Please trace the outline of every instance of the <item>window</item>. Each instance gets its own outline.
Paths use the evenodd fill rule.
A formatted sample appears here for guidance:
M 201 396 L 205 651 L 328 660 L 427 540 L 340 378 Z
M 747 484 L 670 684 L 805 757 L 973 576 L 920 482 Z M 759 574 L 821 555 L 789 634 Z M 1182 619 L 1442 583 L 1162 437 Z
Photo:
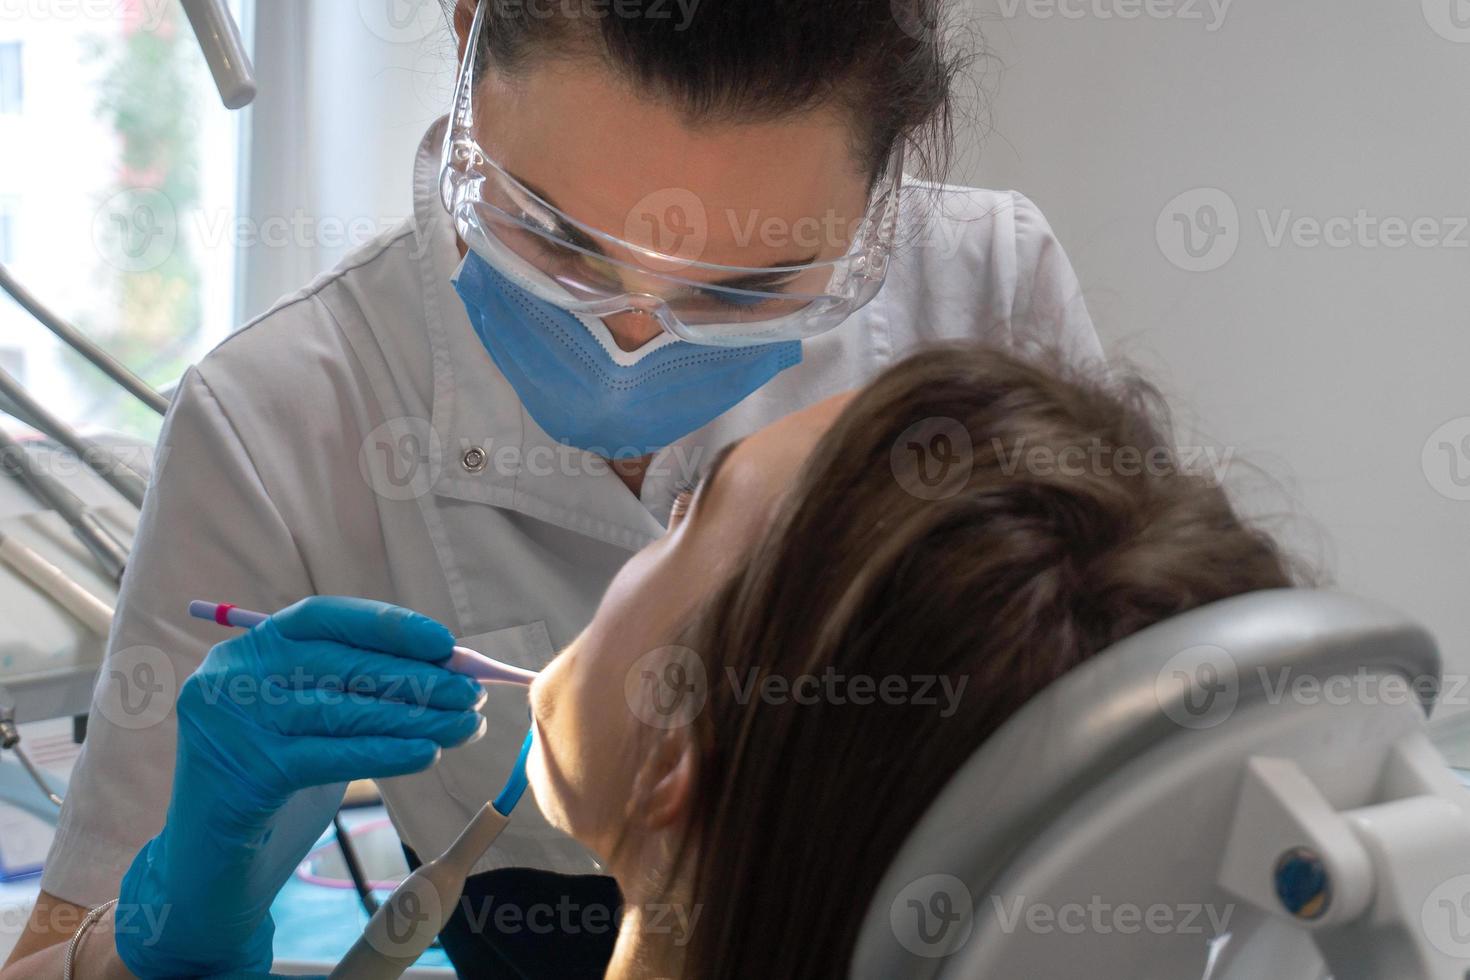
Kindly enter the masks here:
M 15 225 L 18 211 L 18 202 L 14 196 L 0 196 L 0 264 L 11 264 L 14 260 Z
M 234 320 L 237 206 L 242 115 L 223 109 L 180 3 L 84 3 L 73 17 L 0 19 L 0 147 L 87 147 L 87 152 L 24 154 L 0 167 L 0 258 L 25 288 L 156 388 L 168 386 L 230 330 Z M 162 421 L 53 336 L 16 304 L 0 297 L 0 340 L 11 363 L 24 362 L 26 385 L 53 413 L 80 429 L 118 432 L 152 442 Z
M 15 348 L 0 347 L 0 368 L 11 376 L 18 379 L 23 383 L 25 382 L 25 351 Z
M 22 44 L 18 41 L 0 42 L 0 114 L 19 114 L 22 110 L 23 87 L 22 64 Z

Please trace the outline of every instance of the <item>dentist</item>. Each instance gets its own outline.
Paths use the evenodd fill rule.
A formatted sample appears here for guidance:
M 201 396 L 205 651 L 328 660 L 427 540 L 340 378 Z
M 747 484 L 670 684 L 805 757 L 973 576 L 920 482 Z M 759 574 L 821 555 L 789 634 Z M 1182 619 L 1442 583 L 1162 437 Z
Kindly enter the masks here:
M 182 615 L 190 597 L 221 597 L 251 608 L 278 611 L 312 595 L 356 596 L 417 610 L 481 653 L 539 670 L 588 623 L 607 584 L 632 553 L 662 533 L 674 501 L 716 450 L 778 418 L 858 384 L 933 341 L 978 338 L 1009 349 L 1060 348 L 1079 358 L 1101 357 L 1075 275 L 1042 214 L 1021 194 L 945 186 L 904 177 L 905 164 L 945 159 L 952 81 L 963 67 L 938 30 L 944 0 L 706 0 L 682 16 L 663 0 L 529 5 L 510 0 L 448 3 L 462 59 L 452 110 L 425 135 L 414 169 L 415 215 L 231 336 L 184 378 L 167 421 L 84 746 L 42 882 L 43 894 L 14 958 L 71 940 L 80 915 L 119 896 L 119 882 L 165 823 L 180 727 L 176 699 L 221 634 Z M 462 975 L 601 977 L 615 942 L 619 889 L 588 850 L 545 823 L 528 799 L 469 887 L 443 942 Z M 467 744 L 459 727 L 432 757 L 330 768 L 251 819 L 300 849 L 329 823 L 347 778 L 374 775 L 410 856 L 437 856 L 502 781 L 526 731 L 524 694 L 493 689 L 479 709 L 488 731 Z M 320 640 L 423 660 L 425 652 L 330 602 L 313 607 L 311 631 L 272 635 L 270 656 L 230 662 L 238 672 L 321 661 Z M 186 962 L 189 937 L 162 926 L 147 954 L 155 970 Z M 287 869 L 294 854 L 282 843 L 271 859 Z

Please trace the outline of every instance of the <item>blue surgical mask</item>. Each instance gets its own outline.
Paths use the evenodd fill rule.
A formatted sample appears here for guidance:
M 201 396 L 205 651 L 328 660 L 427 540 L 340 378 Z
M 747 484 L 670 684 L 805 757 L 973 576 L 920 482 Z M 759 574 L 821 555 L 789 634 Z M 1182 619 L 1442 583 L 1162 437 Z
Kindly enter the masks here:
M 507 279 L 471 250 L 452 279 L 479 338 L 534 420 L 553 439 L 608 458 L 638 457 L 653 453 L 712 421 L 802 358 L 801 344 L 795 341 L 744 347 L 711 347 L 696 345 L 665 336 L 630 354 L 619 350 L 601 320 L 581 318 L 541 300 Z

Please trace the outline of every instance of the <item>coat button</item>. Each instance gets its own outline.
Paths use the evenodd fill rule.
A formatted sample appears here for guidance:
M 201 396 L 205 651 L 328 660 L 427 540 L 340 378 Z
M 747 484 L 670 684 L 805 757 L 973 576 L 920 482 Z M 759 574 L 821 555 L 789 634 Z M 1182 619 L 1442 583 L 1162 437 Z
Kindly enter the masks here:
M 488 461 L 487 453 L 479 447 L 467 449 L 462 458 L 462 462 L 465 470 L 471 473 L 478 473 L 484 470 Z

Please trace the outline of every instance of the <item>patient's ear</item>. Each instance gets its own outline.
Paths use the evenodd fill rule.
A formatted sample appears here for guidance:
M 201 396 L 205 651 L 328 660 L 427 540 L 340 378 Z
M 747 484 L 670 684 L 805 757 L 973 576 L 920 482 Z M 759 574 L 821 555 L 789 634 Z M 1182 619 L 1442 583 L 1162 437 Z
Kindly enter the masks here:
M 468 41 L 468 37 L 476 9 L 476 0 L 456 0 L 454 7 L 453 24 L 457 42 L 458 57 L 461 61 L 464 56 Z
M 683 823 L 686 819 L 693 795 L 696 772 L 694 746 L 686 728 L 677 728 L 654 732 L 641 763 L 634 788 L 631 820 L 649 831 L 661 830 Z

